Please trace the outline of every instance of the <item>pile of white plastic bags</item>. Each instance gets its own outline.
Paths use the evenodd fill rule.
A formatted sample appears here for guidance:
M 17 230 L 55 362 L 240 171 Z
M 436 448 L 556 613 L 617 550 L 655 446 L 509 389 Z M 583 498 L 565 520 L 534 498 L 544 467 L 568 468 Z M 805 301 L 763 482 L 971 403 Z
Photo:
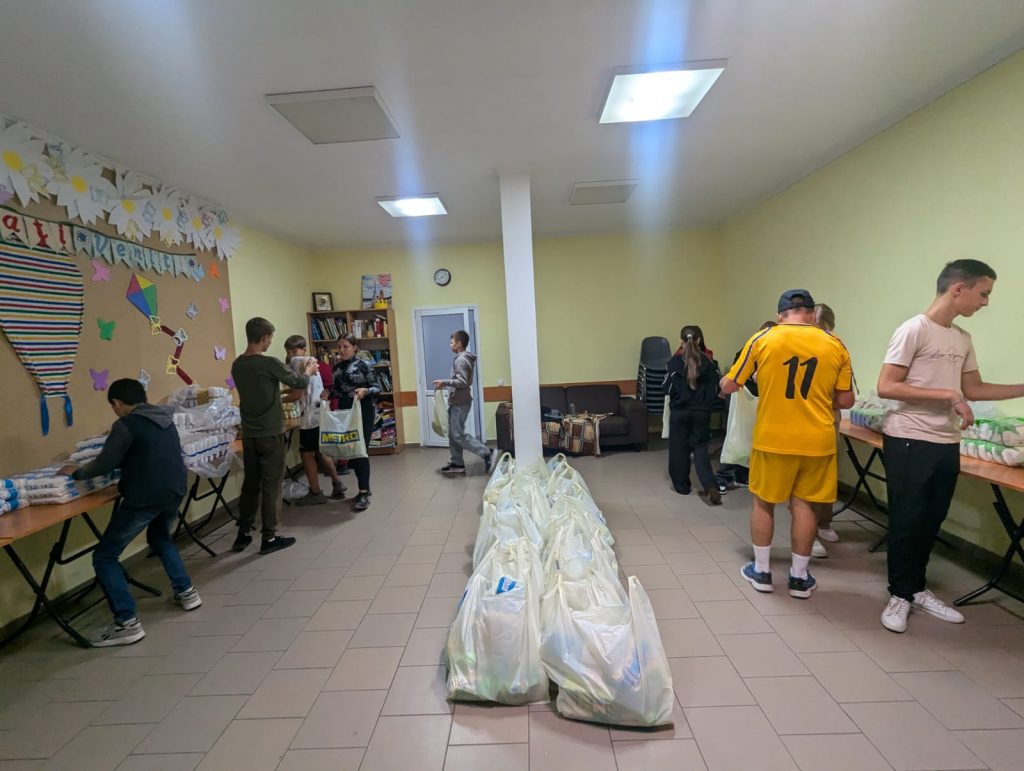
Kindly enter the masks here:
M 657 726 L 671 723 L 674 697 L 671 676 L 651 604 L 638 579 L 628 578 L 628 593 L 623 589 L 613 548 L 614 539 L 584 480 L 562 455 L 520 470 L 508 454 L 500 459 L 485 489 L 482 516 L 474 552 L 474 568 L 448 637 L 448 698 L 518 704 L 548 700 L 552 681 L 559 688 L 554 707 L 565 717 L 624 726 Z

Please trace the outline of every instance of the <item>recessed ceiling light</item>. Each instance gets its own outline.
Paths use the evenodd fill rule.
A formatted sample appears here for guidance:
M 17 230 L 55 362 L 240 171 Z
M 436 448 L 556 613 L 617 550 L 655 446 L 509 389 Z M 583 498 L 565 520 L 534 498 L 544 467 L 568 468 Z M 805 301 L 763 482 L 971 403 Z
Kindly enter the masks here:
M 376 199 L 377 203 L 393 217 L 417 217 L 446 215 L 447 211 L 440 197 L 435 194 L 420 196 L 410 196 L 380 197 Z
M 688 117 L 714 84 L 723 71 L 726 63 L 724 59 L 669 65 L 635 68 L 616 68 L 599 122 L 608 123 L 649 121 Z
M 325 144 L 397 138 L 399 133 L 394 120 L 374 86 L 343 89 L 266 95 L 267 102 L 314 144 Z
M 638 184 L 638 180 L 616 180 L 612 181 L 582 182 L 575 183 L 569 201 L 571 205 L 583 205 L 621 203 L 626 202 Z

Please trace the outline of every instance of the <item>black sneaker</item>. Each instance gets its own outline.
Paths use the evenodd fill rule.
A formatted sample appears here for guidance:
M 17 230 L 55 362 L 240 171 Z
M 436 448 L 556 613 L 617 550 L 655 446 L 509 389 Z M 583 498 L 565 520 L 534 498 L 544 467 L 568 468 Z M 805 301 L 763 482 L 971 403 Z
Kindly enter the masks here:
M 262 539 L 259 553 L 262 555 L 268 554 L 290 547 L 296 543 L 296 537 L 276 536 L 271 539 Z
M 370 493 L 359 492 L 354 500 L 353 509 L 356 511 L 362 511 L 367 509 L 370 503 Z
M 729 489 L 727 483 L 719 481 L 717 484 L 718 488 L 719 495 L 726 495 Z
M 450 462 L 439 469 L 440 473 L 447 474 L 465 474 L 465 465 L 458 465 Z
M 340 481 L 333 482 L 330 498 L 334 500 L 344 499 L 347 489 Z
M 796 578 L 790 574 L 788 578 L 788 590 L 791 597 L 802 599 L 808 599 L 817 586 L 816 579 L 808 572 L 805 578 Z
M 242 552 L 252 543 L 253 537 L 249 534 L 240 530 L 232 545 L 232 551 L 237 552 Z

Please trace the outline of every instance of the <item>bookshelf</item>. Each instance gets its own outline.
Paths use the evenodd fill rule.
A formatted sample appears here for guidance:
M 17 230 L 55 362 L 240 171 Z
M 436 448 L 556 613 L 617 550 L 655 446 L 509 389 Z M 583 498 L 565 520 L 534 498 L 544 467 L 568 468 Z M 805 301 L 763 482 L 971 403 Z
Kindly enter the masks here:
M 307 332 L 313 355 L 320 360 L 333 365 L 337 359 L 337 340 L 342 334 L 354 333 L 358 339 L 359 355 L 372 359 L 374 372 L 382 392 L 376 403 L 378 420 L 382 425 L 369 440 L 368 452 L 371 456 L 397 454 L 404 448 L 404 434 L 401 409 L 397 401 L 400 385 L 393 309 L 366 309 L 307 312 Z

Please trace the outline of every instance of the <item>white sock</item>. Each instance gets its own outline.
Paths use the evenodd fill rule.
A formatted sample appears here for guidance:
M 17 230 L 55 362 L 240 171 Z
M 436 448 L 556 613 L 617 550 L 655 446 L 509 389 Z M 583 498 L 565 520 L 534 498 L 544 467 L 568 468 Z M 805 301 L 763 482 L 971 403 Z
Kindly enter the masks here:
M 761 547 L 753 545 L 755 570 L 759 572 L 770 572 L 770 546 Z
M 810 561 L 810 556 L 802 556 L 792 552 L 792 564 L 790 574 L 794 577 L 802 579 L 807 577 L 808 571 L 807 569 Z

